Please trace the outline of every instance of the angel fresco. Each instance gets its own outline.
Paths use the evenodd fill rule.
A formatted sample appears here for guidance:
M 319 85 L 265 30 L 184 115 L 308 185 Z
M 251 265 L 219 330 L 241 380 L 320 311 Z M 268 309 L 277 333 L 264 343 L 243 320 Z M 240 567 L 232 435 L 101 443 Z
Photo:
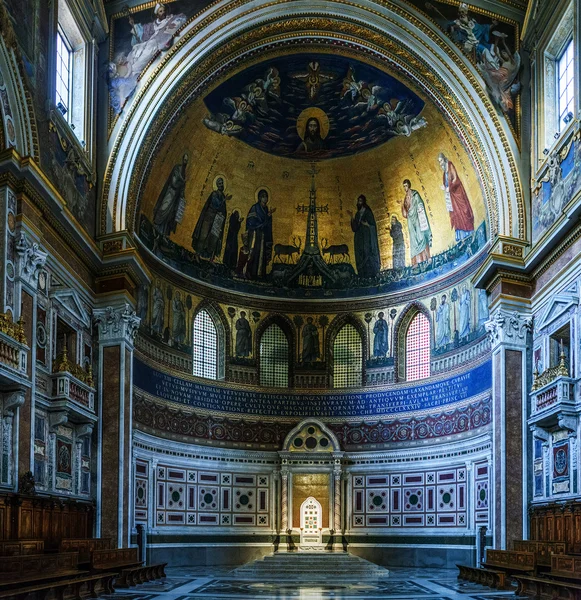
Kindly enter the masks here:
M 494 30 L 493 35 L 495 39 L 490 50 L 486 50 L 482 53 L 481 58 L 477 63 L 477 67 L 485 82 L 488 91 L 493 101 L 500 107 L 503 112 L 508 113 L 514 109 L 514 103 L 513 98 L 521 91 L 521 84 L 518 78 L 521 65 L 521 60 L 519 52 L 511 52 L 506 42 L 506 34 Z M 499 39 L 502 43 L 502 48 L 499 43 Z
M 209 129 L 223 135 L 232 136 L 240 135 L 247 127 L 253 123 L 257 115 L 267 116 L 269 112 L 269 103 L 277 103 L 280 99 L 280 79 L 277 68 L 271 66 L 266 71 L 263 77 L 259 78 L 244 86 L 238 95 L 223 97 L 222 102 L 224 112 L 212 112 L 203 119 L 203 124 Z
M 145 23 L 136 22 L 132 13 L 127 10 L 127 16 L 131 30 L 131 50 L 127 53 L 118 53 L 109 65 L 109 85 L 111 100 L 111 106 L 116 114 L 120 113 L 126 101 L 134 93 L 140 74 L 159 53 L 170 48 L 178 31 L 185 23 L 187 19 L 186 15 L 182 13 L 172 14 L 170 8 L 161 2 L 157 2 L 154 7 L 151 22 Z
M 377 116 L 378 119 L 383 120 L 388 131 L 394 135 L 410 137 L 412 132 L 427 126 L 427 122 L 425 118 L 413 114 L 413 112 L 409 112 L 411 103 L 408 99 L 401 101 L 393 98 L 390 102 L 385 102 L 379 110 Z

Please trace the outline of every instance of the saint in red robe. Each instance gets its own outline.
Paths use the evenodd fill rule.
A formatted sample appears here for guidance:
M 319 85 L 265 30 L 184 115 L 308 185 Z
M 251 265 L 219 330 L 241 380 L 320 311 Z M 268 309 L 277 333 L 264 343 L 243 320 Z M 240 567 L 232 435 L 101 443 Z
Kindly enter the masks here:
M 459 177 L 455 167 L 451 161 L 447 161 L 447 165 L 443 175 L 443 183 L 448 197 L 446 198 L 452 227 L 456 233 L 456 241 L 458 241 L 474 231 L 474 215 L 465 189 Z

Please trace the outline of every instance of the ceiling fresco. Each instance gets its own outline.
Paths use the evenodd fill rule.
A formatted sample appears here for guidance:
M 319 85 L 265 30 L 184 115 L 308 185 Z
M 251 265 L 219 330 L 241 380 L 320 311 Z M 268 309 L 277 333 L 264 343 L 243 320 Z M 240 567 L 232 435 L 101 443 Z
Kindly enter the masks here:
M 301 298 L 363 297 L 424 285 L 455 272 L 477 255 L 487 242 L 486 214 L 479 179 L 460 141 L 433 103 L 396 77 L 365 63 L 329 54 L 295 54 L 241 70 L 192 104 L 160 143 L 140 199 L 139 238 L 161 261 L 196 280 L 244 293 L 270 297 Z M 309 68 L 319 73 L 309 85 Z M 222 132 L 217 122 L 230 129 Z
M 522 89 L 521 80 L 522 63 L 519 48 L 519 38 L 520 34 L 518 24 L 500 14 L 494 14 L 464 2 L 432 0 L 408 0 L 437 24 L 473 63 L 481 76 L 486 90 L 491 99 L 497 107 L 507 118 L 515 130 L 520 130 L 518 102 Z

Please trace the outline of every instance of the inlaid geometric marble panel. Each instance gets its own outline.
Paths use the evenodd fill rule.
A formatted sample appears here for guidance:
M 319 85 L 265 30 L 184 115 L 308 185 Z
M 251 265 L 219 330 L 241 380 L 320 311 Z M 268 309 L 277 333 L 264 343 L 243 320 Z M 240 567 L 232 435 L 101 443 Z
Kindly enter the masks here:
M 467 527 L 467 493 L 466 468 L 462 466 L 444 470 L 431 470 L 426 472 L 394 473 L 382 475 L 355 474 L 351 476 L 352 496 L 352 528 L 377 527 Z
M 270 478 L 268 474 L 251 474 L 188 469 L 160 464 L 155 469 L 155 527 L 183 526 L 270 527 Z M 147 472 L 138 473 L 145 463 L 136 463 L 135 500 L 136 521 L 147 520 Z
M 479 462 L 474 464 L 474 477 L 475 483 L 474 488 L 475 494 L 474 503 L 475 525 L 488 525 L 490 500 L 489 477 L 488 461 Z

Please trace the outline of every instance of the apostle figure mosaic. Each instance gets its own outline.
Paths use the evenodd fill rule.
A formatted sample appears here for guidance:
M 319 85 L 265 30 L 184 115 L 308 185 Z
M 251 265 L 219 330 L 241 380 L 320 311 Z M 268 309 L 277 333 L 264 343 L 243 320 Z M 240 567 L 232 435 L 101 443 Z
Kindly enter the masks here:
M 477 176 L 465 154 L 459 152 L 456 141 L 442 123 L 432 126 L 429 109 L 418 95 L 399 80 L 369 65 L 336 56 L 293 55 L 247 68 L 214 88 L 203 100 L 205 115 L 199 120 L 197 133 L 220 146 L 203 181 L 204 164 L 191 161 L 197 144 L 184 142 L 180 161 L 175 158 L 158 177 L 165 182 L 148 213 L 143 211 L 139 235 L 157 256 L 188 275 L 230 285 L 242 292 L 326 296 L 357 295 L 369 287 L 380 293 L 433 279 L 472 258 L 487 242 L 487 225 Z M 391 140 L 401 139 L 397 173 L 410 176 L 397 185 L 384 165 L 377 165 L 378 184 L 349 171 L 348 162 L 339 163 L 328 159 L 344 159 L 381 147 L 387 159 Z M 421 152 L 432 162 L 418 164 L 407 138 L 417 147 L 424 135 L 444 144 Z M 245 159 L 245 146 L 262 153 Z M 223 147 L 228 146 L 228 160 L 218 159 Z M 184 243 L 185 232 L 189 227 L 191 243 Z M 450 224 L 449 232 L 443 231 L 444 219 Z M 261 162 L 274 166 L 266 171 Z M 358 162 L 369 171 L 369 163 Z

